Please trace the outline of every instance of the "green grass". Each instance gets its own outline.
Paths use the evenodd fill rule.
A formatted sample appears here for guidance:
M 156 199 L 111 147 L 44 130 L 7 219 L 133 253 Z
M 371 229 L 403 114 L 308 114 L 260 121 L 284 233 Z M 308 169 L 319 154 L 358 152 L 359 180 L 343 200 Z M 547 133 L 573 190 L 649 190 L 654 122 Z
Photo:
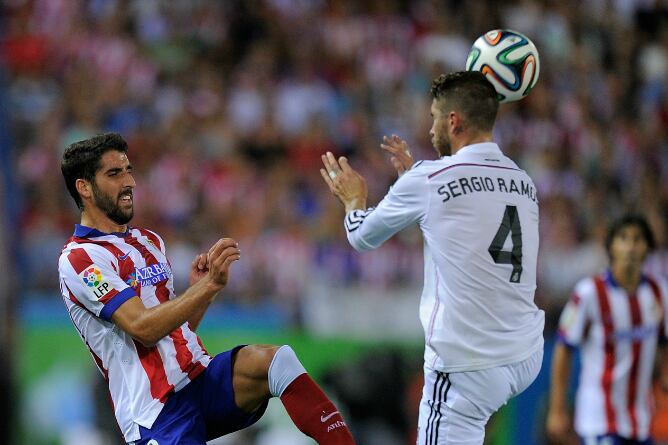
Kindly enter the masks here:
M 371 343 L 367 341 L 339 338 L 323 338 L 313 337 L 297 331 L 279 332 L 260 332 L 238 331 L 227 332 L 208 328 L 200 333 L 203 343 L 210 354 L 214 355 L 239 344 L 290 344 L 306 368 L 316 377 L 332 366 L 355 359 L 371 347 L 378 347 L 378 343 Z M 58 363 L 66 363 L 71 367 L 87 366 L 93 363 L 86 347 L 73 328 L 69 326 L 61 327 L 40 327 L 22 328 L 18 350 L 23 351 L 19 357 L 18 372 L 20 387 L 25 388 Z
M 212 356 L 239 344 L 290 344 L 308 371 L 317 380 L 329 369 L 355 360 L 368 351 L 388 347 L 397 348 L 404 351 L 419 360 L 423 345 L 412 343 L 384 343 L 342 338 L 329 338 L 314 337 L 298 331 L 225 331 L 208 328 L 199 333 L 206 348 Z M 94 365 L 86 347 L 74 329 L 70 325 L 58 326 L 23 328 L 19 338 L 17 375 L 19 379 L 19 394 L 24 395 L 28 388 L 56 366 L 64 365 L 74 368 L 92 368 Z M 508 445 L 512 443 L 509 427 L 513 414 L 512 402 L 496 414 L 488 429 L 487 445 Z M 25 443 L 26 431 L 30 429 L 29 425 L 23 424 L 21 436 L 23 440 L 18 443 Z M 55 440 L 47 444 L 58 444 Z

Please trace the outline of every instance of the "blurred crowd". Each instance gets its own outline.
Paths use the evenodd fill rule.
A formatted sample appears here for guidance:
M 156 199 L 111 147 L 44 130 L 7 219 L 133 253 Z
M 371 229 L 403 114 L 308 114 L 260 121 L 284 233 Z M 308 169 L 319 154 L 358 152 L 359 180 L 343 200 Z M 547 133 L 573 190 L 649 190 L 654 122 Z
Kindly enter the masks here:
M 225 298 L 248 306 L 269 301 L 286 308 L 298 325 L 301 306 L 313 282 L 345 288 L 361 284 L 379 289 L 422 284 L 422 242 L 417 230 L 404 232 L 375 252 L 359 255 L 348 247 L 342 225 L 343 210 L 327 190 L 319 174 L 320 155 L 327 150 L 347 157 L 368 179 L 371 205 L 380 200 L 397 175 L 379 146 L 383 135 L 397 134 L 408 141 L 416 159 L 434 159 L 429 137 L 430 81 L 442 72 L 462 70 L 472 42 L 485 31 L 502 27 L 524 32 L 537 44 L 541 59 L 540 80 L 528 99 L 501 106 L 495 137 L 502 149 L 535 178 L 541 204 L 541 239 L 537 299 L 553 321 L 577 279 L 604 268 L 607 259 L 602 244 L 608 220 L 627 209 L 642 211 L 651 221 L 660 245 L 647 266 L 654 272 L 668 274 L 668 2 L 660 0 L 507 1 L 419 0 L 225 0 L 6 0 L 0 54 L 9 74 L 8 92 L 15 148 L 16 174 L 22 188 L 20 225 L 23 250 L 23 291 L 32 298 L 58 293 L 56 260 L 79 214 L 65 188 L 58 166 L 63 149 L 72 142 L 106 131 L 120 132 L 128 141 L 137 181 L 134 224 L 153 228 L 165 238 L 179 289 L 184 288 L 191 259 L 223 234 L 238 239 L 243 252 Z

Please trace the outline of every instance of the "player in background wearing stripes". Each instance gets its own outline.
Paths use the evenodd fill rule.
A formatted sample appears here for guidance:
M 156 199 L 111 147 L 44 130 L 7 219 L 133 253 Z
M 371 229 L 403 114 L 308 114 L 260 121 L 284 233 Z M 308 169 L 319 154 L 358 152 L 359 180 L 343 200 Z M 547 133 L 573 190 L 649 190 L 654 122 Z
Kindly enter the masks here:
M 60 257 L 59 270 L 62 295 L 74 325 L 108 383 L 115 416 L 126 442 L 135 445 L 205 444 L 207 440 L 250 426 L 262 416 L 270 397 L 279 397 L 297 427 L 320 444 L 342 445 L 355 443 L 338 410 L 309 376 L 290 347 L 263 345 L 240 346 L 211 357 L 195 332 L 205 312 L 228 281 L 231 264 L 240 259 L 240 250 L 233 238 L 223 238 L 194 259 L 190 273 L 190 287 L 181 295 L 175 296 L 171 269 L 163 239 L 153 231 L 128 225 L 133 215 L 133 190 L 135 185 L 126 142 L 118 134 L 104 134 L 70 145 L 64 153 L 61 166 L 67 188 L 81 211 L 81 224 L 77 224 Z
M 424 286 L 419 306 L 420 319 L 425 333 L 424 385 L 418 420 L 418 445 L 482 445 L 489 416 L 531 384 L 539 372 L 543 353 L 544 314 L 534 303 L 538 241 L 538 202 L 532 179 L 504 154 L 491 138 L 499 103 L 494 88 L 480 72 L 460 72 L 439 76 L 431 87 L 433 125 L 429 133 L 440 159 L 414 163 L 407 144 L 396 136 L 385 138 L 382 147 L 392 155 L 391 160 L 400 177 L 377 207 L 367 209 L 367 189 L 365 180 L 351 168 L 345 158 L 335 159 L 331 152 L 324 155 L 321 173 L 330 190 L 345 206 L 345 227 L 350 244 L 359 251 L 374 249 L 408 225 L 418 224 L 424 236 Z
M 654 365 L 658 342 L 666 336 L 666 298 L 668 290 L 665 283 L 642 273 L 643 262 L 655 245 L 654 237 L 644 217 L 630 214 L 622 217 L 612 224 L 606 237 L 606 247 L 610 262 L 610 268 L 600 275 L 584 279 L 578 283 L 560 318 L 557 343 L 553 354 L 552 377 L 547 425 L 547 434 L 558 444 L 572 443 L 573 430 L 567 403 L 568 385 L 572 360 L 572 350 L 577 347 L 580 351 L 581 367 L 575 403 L 575 430 L 583 445 L 648 445 L 653 443 L 649 436 L 652 411 L 651 385 L 654 371 L 658 371 L 664 387 L 668 391 L 668 368 L 663 351 Z

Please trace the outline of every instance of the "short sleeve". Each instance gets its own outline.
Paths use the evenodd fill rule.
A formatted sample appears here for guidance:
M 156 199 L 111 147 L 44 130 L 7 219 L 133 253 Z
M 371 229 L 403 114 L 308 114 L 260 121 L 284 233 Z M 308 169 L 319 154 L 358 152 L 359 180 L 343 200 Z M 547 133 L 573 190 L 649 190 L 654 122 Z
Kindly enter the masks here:
M 591 319 L 591 314 L 590 299 L 586 298 L 586 293 L 584 299 L 581 294 L 574 292 L 565 306 L 559 320 L 558 335 L 558 339 L 567 345 L 572 347 L 576 347 L 580 345 L 584 338 L 586 328 Z
M 123 303 L 136 295 L 135 290 L 122 280 L 118 273 L 113 255 L 102 248 L 93 244 L 89 244 L 85 247 L 77 247 L 63 253 L 60 258 L 59 265 L 59 272 L 62 292 L 65 297 L 81 305 L 94 314 L 105 320 L 110 321 L 113 314 Z
M 345 221 L 345 226 L 349 242 L 356 250 L 369 250 L 379 246 L 393 235 L 411 224 L 422 221 L 427 211 L 429 195 L 427 189 L 426 177 L 419 167 L 410 170 L 400 177 L 382 200 L 376 207 L 365 211 L 357 210 L 347 213 Z

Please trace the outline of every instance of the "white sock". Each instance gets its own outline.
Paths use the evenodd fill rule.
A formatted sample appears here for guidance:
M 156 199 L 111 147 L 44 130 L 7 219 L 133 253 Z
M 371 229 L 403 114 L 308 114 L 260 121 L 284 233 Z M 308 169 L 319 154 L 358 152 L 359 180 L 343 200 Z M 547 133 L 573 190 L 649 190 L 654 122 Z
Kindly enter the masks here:
M 268 370 L 268 380 L 270 393 L 275 397 L 280 397 L 288 386 L 298 377 L 307 372 L 291 347 L 287 345 L 282 345 L 276 352 Z

